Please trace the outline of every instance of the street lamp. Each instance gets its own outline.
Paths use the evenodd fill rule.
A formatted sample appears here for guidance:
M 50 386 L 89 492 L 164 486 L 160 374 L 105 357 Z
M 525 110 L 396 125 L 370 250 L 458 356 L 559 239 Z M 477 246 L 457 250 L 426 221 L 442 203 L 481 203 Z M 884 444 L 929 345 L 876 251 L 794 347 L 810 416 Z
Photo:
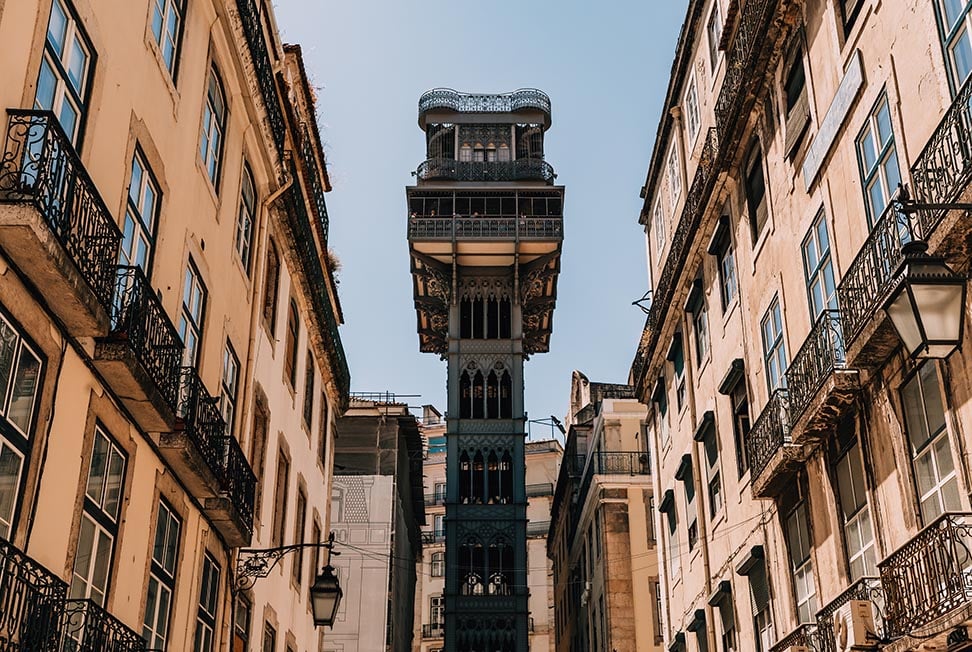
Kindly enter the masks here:
M 945 263 L 943 258 L 927 255 L 927 243 L 918 239 L 902 246 L 904 258 L 895 275 L 898 279 L 897 285 L 883 306 L 909 354 L 913 359 L 946 358 L 960 345 L 962 339 L 966 293 L 966 277 L 958 274 Z
M 310 599 L 315 627 L 333 627 L 343 594 L 338 579 L 330 562 L 331 556 L 341 554 L 333 550 L 335 533 L 331 532 L 327 542 L 304 543 L 267 549 L 241 549 L 238 554 L 236 574 L 234 584 L 234 593 L 252 588 L 257 579 L 267 577 L 282 557 L 289 553 L 306 548 L 327 548 L 328 555 L 323 569 L 310 589 Z

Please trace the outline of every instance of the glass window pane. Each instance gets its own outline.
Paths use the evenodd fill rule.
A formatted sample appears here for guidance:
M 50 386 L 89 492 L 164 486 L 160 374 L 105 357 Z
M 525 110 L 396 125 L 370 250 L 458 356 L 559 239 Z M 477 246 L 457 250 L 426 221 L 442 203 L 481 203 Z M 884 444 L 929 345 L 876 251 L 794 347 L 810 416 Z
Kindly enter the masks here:
M 68 78 L 75 91 L 82 97 L 85 83 L 88 55 L 78 40 L 75 38 L 72 44 L 70 64 L 67 69 Z
M 95 526 L 88 516 L 82 515 L 76 556 L 74 562 L 74 579 L 72 579 L 71 598 L 88 598 L 88 584 L 91 573 L 91 565 L 95 535 Z
M 938 382 L 937 369 L 933 363 L 926 363 L 920 370 L 918 375 L 920 380 L 921 386 L 924 410 L 929 431 L 932 435 L 945 427 L 944 408 Z
M 946 32 L 950 32 L 961 15 L 963 9 L 965 4 L 965 0 L 941 0 L 941 3 Z
M 39 109 L 52 110 L 54 103 L 54 98 L 56 90 L 57 81 L 51 65 L 45 57 L 42 61 L 39 75 L 38 84 L 35 96 L 35 107 Z
M 105 512 L 115 520 L 118 516 L 118 511 L 121 500 L 122 491 L 124 479 L 124 473 L 125 459 L 116 449 L 112 449 L 109 461 L 104 507 Z
M 885 100 L 877 111 L 876 118 L 879 138 L 881 147 L 880 149 L 890 141 L 892 137 L 892 133 L 890 117 L 888 105 Z
M 104 482 L 107 468 L 109 452 L 109 445 L 107 439 L 98 432 L 96 432 L 91 457 L 91 462 L 88 479 L 86 494 L 93 502 L 100 506 L 104 496 Z
M 864 163 L 865 173 L 868 175 L 873 168 L 877 158 L 876 150 L 870 129 L 868 129 L 864 136 L 861 143 L 860 148 Z
M 97 535 L 97 545 L 92 578 L 92 597 L 99 605 L 103 605 L 104 601 L 104 596 L 107 589 L 107 580 L 112 548 L 112 543 L 111 539 L 107 533 L 99 528 Z
M 21 455 L 0 438 L 0 537 L 10 540 L 13 517 L 20 485 L 20 473 L 22 465 Z
M 59 57 L 63 56 L 67 25 L 68 24 L 67 17 L 61 5 L 60 0 L 55 0 L 52 5 L 47 34 L 47 39 L 50 44 Z
M 180 525 L 174 516 L 169 515 L 169 524 L 167 530 L 167 534 L 165 560 L 163 567 L 173 575 L 175 574 L 176 555 L 178 548 L 178 542 Z
M 954 65 L 956 78 L 959 84 L 963 83 L 972 69 L 972 43 L 970 43 L 969 32 L 963 30 L 951 46 L 951 52 Z
M 40 361 L 28 348 L 22 346 L 17 370 L 14 377 L 14 381 L 7 415 L 9 420 L 28 436 L 33 412 L 34 400 L 38 387 L 40 368 Z

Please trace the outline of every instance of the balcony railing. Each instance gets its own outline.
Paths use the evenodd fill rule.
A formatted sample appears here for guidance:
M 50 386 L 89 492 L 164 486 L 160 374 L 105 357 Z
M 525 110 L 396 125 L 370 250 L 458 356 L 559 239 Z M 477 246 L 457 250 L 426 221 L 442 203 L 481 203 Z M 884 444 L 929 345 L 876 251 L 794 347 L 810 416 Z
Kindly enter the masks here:
M 409 238 L 416 240 L 444 240 L 451 241 L 455 239 L 509 240 L 558 240 L 563 238 L 563 222 L 561 218 L 497 217 L 431 217 L 427 218 L 411 217 L 409 221 Z
M 913 223 L 906 215 L 897 210 L 898 206 L 895 202 L 890 202 L 846 272 L 837 289 L 838 300 L 841 310 L 844 341 L 847 346 L 851 344 L 863 328 L 868 319 L 872 316 L 891 287 L 894 274 L 902 258 L 902 246 L 913 239 Z
M 222 436 L 224 454 L 219 474 L 222 491 L 227 495 L 247 533 L 252 534 L 257 479 L 236 438 L 231 435 Z
M 313 209 L 323 232 L 323 245 L 327 246 L 329 227 L 329 220 L 324 193 L 324 188 L 317 163 L 314 141 L 306 126 L 302 129 L 301 141 L 302 159 L 309 186 L 309 192 Z
M 603 452 L 593 453 L 587 463 L 585 473 L 578 492 L 577 503 L 580 507 L 584 504 L 594 475 L 637 476 L 650 476 L 650 467 L 648 454 L 640 451 L 626 451 L 624 452 Z
M 423 161 L 416 170 L 416 177 L 421 180 L 479 181 L 507 181 L 536 180 L 552 184 L 556 177 L 552 165 L 540 159 L 528 158 L 509 161 L 465 161 L 443 158 L 434 158 Z
M 283 160 L 286 127 L 274 78 L 273 66 L 269 56 L 269 52 L 259 11 L 255 0 L 237 0 L 237 6 L 244 34 L 254 67 L 254 71 L 266 111 L 270 129 L 279 158 Z
M 428 506 L 444 505 L 446 500 L 446 495 L 443 493 L 434 493 L 430 494 L 425 494 L 425 505 Z
M 9 120 L 3 157 L 0 161 L 0 202 L 30 202 L 40 213 L 106 311 L 110 307 L 114 288 L 114 270 L 121 238 L 121 234 L 107 207 L 54 114 L 48 111 L 8 109 Z
M 817 319 L 803 345 L 794 357 L 786 372 L 787 385 L 789 393 L 790 424 L 796 423 L 823 384 L 832 373 L 845 367 L 845 351 L 839 310 L 824 310 Z
M 853 600 L 868 600 L 874 604 L 875 624 L 877 637 L 883 639 L 884 626 L 880 619 L 880 615 L 884 607 L 884 596 L 879 579 L 874 577 L 865 577 L 856 582 L 817 613 L 817 652 L 838 652 L 837 642 L 835 638 L 834 623 L 834 618 L 840 608 Z
M 921 531 L 903 546 L 878 563 L 885 600 L 887 634 L 891 637 L 902 636 L 916 631 L 957 608 L 972 603 L 972 513 L 946 513 Z
M 422 624 L 422 639 L 438 639 L 444 637 L 444 623 L 433 623 L 431 624 Z
M 821 632 L 819 632 L 817 625 L 809 623 L 805 623 L 777 642 L 770 647 L 770 652 L 789 652 L 792 646 L 803 646 L 807 648 L 809 652 L 822 652 L 819 643 Z
M 551 110 L 550 98 L 538 89 L 522 89 L 506 94 L 468 94 L 445 88 L 437 88 L 425 92 L 419 99 L 418 111 L 420 115 L 435 109 L 445 109 L 460 112 L 510 112 L 522 109 L 536 109 L 549 114 Z
M 318 319 L 318 327 L 322 330 L 332 372 L 343 402 L 347 402 L 350 392 L 350 373 L 344 349 L 340 337 L 337 320 L 331 301 L 320 255 L 316 245 L 300 184 L 294 184 L 288 193 L 288 213 L 301 265 L 308 284 L 314 311 Z M 292 166 L 291 173 L 293 178 L 298 178 Z
M 8 542 L 0 537 L 0 650 L 12 652 L 28 651 L 55 652 L 58 648 L 60 633 L 59 628 L 67 590 L 66 583 Z
M 445 536 L 446 536 L 444 531 L 423 531 L 422 534 L 422 543 L 427 544 L 440 543 L 445 541 Z
M 99 606 L 91 600 L 68 600 L 65 605 L 63 635 L 60 652 L 141 652 L 146 650 L 146 642 L 141 636 Z
M 177 413 L 181 421 L 183 430 L 215 478 L 223 478 L 224 444 L 226 427 L 219 408 L 219 399 L 211 396 L 198 375 L 197 370 L 193 367 L 182 367 L 179 387 L 179 399 Z
M 180 373 L 179 369 L 183 348 L 183 341 L 170 321 L 158 297 L 140 268 L 121 266 L 116 271 L 114 298 L 111 304 L 111 327 L 108 340 L 126 342 L 154 383 L 164 399 L 173 410 L 177 407 L 179 399 Z
M 764 471 L 775 454 L 790 442 L 789 404 L 788 391 L 784 389 L 776 389 L 771 395 L 770 399 L 750 430 L 748 441 L 748 453 L 752 469 L 752 477 L 756 478 Z

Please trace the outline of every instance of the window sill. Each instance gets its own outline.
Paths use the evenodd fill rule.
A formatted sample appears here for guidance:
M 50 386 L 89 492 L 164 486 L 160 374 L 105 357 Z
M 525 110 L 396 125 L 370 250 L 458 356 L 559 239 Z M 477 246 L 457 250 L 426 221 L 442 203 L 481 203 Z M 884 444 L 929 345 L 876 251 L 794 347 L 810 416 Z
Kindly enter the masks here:
M 723 340 L 725 337 L 725 332 L 727 324 L 738 308 L 739 304 L 739 299 L 738 288 L 737 291 L 728 305 L 723 311 Z
M 148 21 L 145 36 L 145 44 L 159 68 L 160 75 L 172 101 L 172 110 L 174 118 L 178 118 L 178 107 L 181 97 L 173 78 L 173 72 L 169 70 L 165 63 L 161 52 L 158 45 L 155 40 L 150 27 L 151 23 Z M 175 64 L 178 69 L 179 62 L 177 57 Z
M 757 261 L 775 229 L 772 216 L 768 216 L 766 222 L 763 226 L 763 229 L 753 247 L 753 253 L 751 263 L 751 270 L 753 275 L 755 275 Z

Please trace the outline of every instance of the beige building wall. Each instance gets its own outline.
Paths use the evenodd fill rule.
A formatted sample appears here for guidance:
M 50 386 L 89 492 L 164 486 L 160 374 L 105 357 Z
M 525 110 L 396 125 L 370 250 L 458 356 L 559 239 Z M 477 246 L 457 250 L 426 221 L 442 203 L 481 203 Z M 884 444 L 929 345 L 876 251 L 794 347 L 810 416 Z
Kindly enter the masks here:
M 268 545 L 276 451 L 284 447 L 292 457 L 291 491 L 300 484 L 308 495 L 306 538 L 313 522 L 327 532 L 330 472 L 329 420 L 344 407 L 348 387 L 336 378 L 346 373 L 336 329 L 340 311 L 325 264 L 326 293 L 334 329 L 323 333 L 319 321 L 301 317 L 297 386 L 286 390 L 281 369 L 287 306 L 281 300 L 277 325 L 281 341 L 274 344 L 259 321 L 265 296 L 265 243 L 283 221 L 278 199 L 287 179 L 255 71 L 250 37 L 265 43 L 269 62 L 282 70 L 276 113 L 314 119 L 297 53 L 286 61 L 266 2 L 255 16 L 258 32 L 244 30 L 240 10 L 256 9 L 256 3 L 214 0 L 190 3 L 179 29 L 176 63 L 170 72 L 152 30 L 153 2 L 106 2 L 102 0 L 20 0 L 0 3 L 0 38 L 4 39 L 0 91 L 6 143 L 0 182 L 0 311 L 6 324 L 5 341 L 23 342 L 42 360 L 40 370 L 20 377 L 19 426 L 8 411 L 0 428 L 6 462 L 0 488 L 5 513 L 0 517 L 0 556 L 29 566 L 34 560 L 50 571 L 52 585 L 76 597 L 92 596 L 131 639 L 142 635 L 146 614 L 161 500 L 179 521 L 165 650 L 190 650 L 202 629 L 211 628 L 211 650 L 231 648 L 232 581 L 238 547 Z M 136 357 L 110 358 L 104 345 L 134 347 L 135 330 L 120 331 L 122 301 L 114 293 L 117 249 L 88 234 L 65 249 L 44 217 L 87 224 L 101 218 L 105 234 L 124 227 L 135 156 L 152 173 L 157 199 L 146 295 L 159 297 L 156 329 L 179 328 L 187 269 L 192 269 L 205 289 L 197 360 L 187 362 L 211 403 L 201 404 L 199 421 L 188 423 L 188 384 L 183 380 L 175 405 L 160 407 L 160 383 L 179 383 L 179 371 L 153 379 Z M 79 94 L 84 110 L 74 142 L 38 152 L 72 168 L 75 203 L 30 203 L 32 192 L 44 198 L 41 186 L 16 186 L 35 176 L 12 149 L 25 138 L 57 133 L 56 119 L 35 113 L 33 131 L 6 128 L 14 110 L 34 108 L 42 62 L 54 56 L 45 43 L 53 2 L 67 19 L 66 40 L 83 44 L 88 59 Z M 312 627 L 305 594 L 313 571 L 305 570 L 301 586 L 289 583 L 289 558 L 249 596 L 253 613 L 245 628 L 253 647 L 263 634 L 263 614 L 272 612 L 277 631 L 275 650 L 318 648 L 319 631 Z M 211 66 L 218 70 L 226 106 L 216 184 L 209 179 L 199 148 Z M 92 513 L 113 543 L 105 548 L 106 578 L 94 574 L 97 590 L 85 591 L 75 575 L 87 566 L 83 534 Z M 256 185 L 249 262 L 236 246 L 245 161 Z M 279 297 L 297 296 L 301 316 L 313 312 L 306 295 L 291 289 L 294 278 L 306 279 L 308 271 L 283 249 Z M 92 470 L 93 449 L 108 440 L 124 458 L 124 471 L 102 489 L 103 471 Z M 314 341 L 313 423 L 301 427 L 308 331 Z M 41 627 L 6 611 L 3 637 L 37 635 Z M 267 439 L 255 443 L 253 419 L 257 403 L 272 416 Z M 100 301 L 92 290 L 91 260 L 100 260 L 109 297 Z M 232 347 L 238 364 L 235 382 L 224 392 L 227 346 Z M 92 637 L 96 619 L 90 618 L 81 630 L 50 633 L 51 639 Z M 90 495 L 118 497 L 118 512 L 100 514 Z M 215 595 L 214 612 L 200 616 L 200 595 Z M 291 506 L 284 531 L 289 544 L 298 531 Z M 219 415 L 230 415 L 225 394 L 234 398 L 235 414 L 225 431 Z M 247 495 L 249 466 L 256 475 L 258 501 Z M 219 569 L 215 584 L 204 574 L 207 554 Z M 214 468 L 198 455 L 203 445 L 215 447 Z M 306 180 L 291 179 L 307 203 L 312 193 Z M 319 142 L 311 143 L 318 170 L 325 170 Z M 293 124 L 286 148 L 297 150 L 300 136 Z M 69 603 L 68 608 L 97 610 L 97 604 Z M 69 45 L 65 61 L 81 61 Z M 321 238 L 314 243 L 321 261 L 325 247 Z M 224 432 L 235 440 L 227 457 Z
M 957 270 L 968 270 L 968 216 L 957 211 L 898 220 L 883 209 L 900 178 L 922 202 L 965 201 L 967 129 L 967 93 L 959 65 L 948 53 L 956 42 L 938 3 L 918 2 L 724 2 L 690 2 L 646 184 L 641 221 L 646 231 L 654 301 L 632 377 L 649 411 L 659 495 L 672 497 L 656 515 L 667 608 L 665 644 L 690 650 L 833 648 L 833 620 L 839 605 L 856 596 L 873 600 L 885 617 L 870 645 L 897 650 L 937 644 L 966 624 L 969 596 L 943 597 L 926 588 L 961 580 L 960 559 L 931 572 L 920 559 L 938 548 L 922 528 L 964 523 L 965 516 L 936 520 L 939 511 L 968 511 L 968 343 L 942 363 L 911 361 L 880 308 L 890 289 L 890 274 L 900 258 L 897 226 L 925 240 Z M 833 274 L 831 313 L 820 322 L 812 283 L 828 261 Z M 726 247 L 734 254 L 735 291 L 724 301 Z M 930 413 L 935 444 L 925 443 L 915 423 Z M 788 386 L 780 392 L 769 363 L 775 350 Z M 881 142 L 877 177 L 870 174 L 871 134 Z M 806 251 L 809 240 L 819 244 L 826 229 L 823 262 Z M 927 472 L 928 445 L 941 452 L 941 467 Z M 854 464 L 855 490 L 840 486 L 849 464 Z M 756 171 L 765 179 L 765 200 L 760 203 Z M 927 489 L 928 472 L 944 489 Z M 722 36 L 711 37 L 711 25 L 722 22 Z M 863 518 L 873 536 L 856 531 Z M 926 379 L 919 399 L 914 378 Z M 776 312 L 779 329 L 765 326 Z M 801 91 L 798 68 L 807 79 Z

